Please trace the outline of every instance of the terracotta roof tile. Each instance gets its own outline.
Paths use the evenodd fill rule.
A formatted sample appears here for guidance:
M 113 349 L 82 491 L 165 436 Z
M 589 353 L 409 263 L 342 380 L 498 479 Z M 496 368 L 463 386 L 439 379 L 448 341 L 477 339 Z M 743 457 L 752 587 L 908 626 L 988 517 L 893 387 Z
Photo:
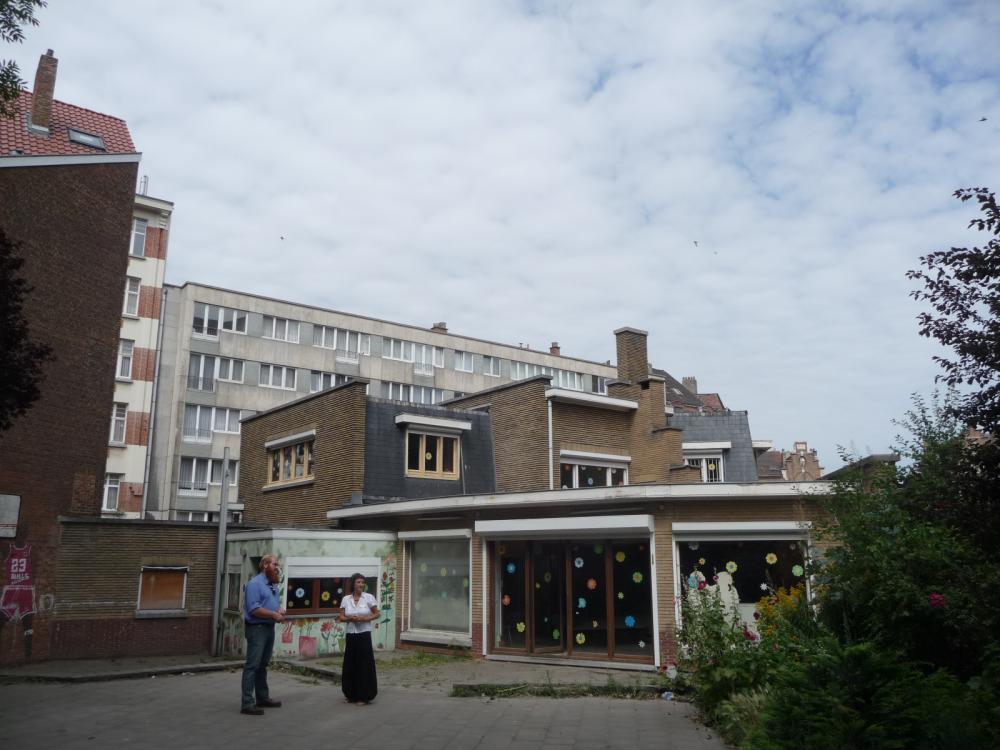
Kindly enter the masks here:
M 56 100 L 53 103 L 49 136 L 43 136 L 29 131 L 26 122 L 26 114 L 31 112 L 32 94 L 27 91 L 22 91 L 17 104 L 19 110 L 12 119 L 0 119 L 0 157 L 10 156 L 15 150 L 27 155 L 39 156 L 50 155 L 67 155 L 104 153 L 109 154 L 135 154 L 136 150 L 125 120 Z M 69 141 L 68 128 L 100 136 L 106 145 L 104 150 Z

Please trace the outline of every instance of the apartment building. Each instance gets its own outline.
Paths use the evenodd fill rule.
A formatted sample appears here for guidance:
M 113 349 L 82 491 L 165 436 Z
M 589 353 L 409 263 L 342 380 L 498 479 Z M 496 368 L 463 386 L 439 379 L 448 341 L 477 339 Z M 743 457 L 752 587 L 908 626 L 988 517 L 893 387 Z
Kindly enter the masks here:
M 604 394 L 617 369 L 611 365 L 563 356 L 554 341 L 548 352 L 453 334 L 443 322 L 424 328 L 188 282 L 164 287 L 162 345 L 155 405 L 156 419 L 146 515 L 160 520 L 215 521 L 220 503 L 223 452 L 228 446 L 234 465 L 230 480 L 232 520 L 241 520 L 242 505 L 232 502 L 239 479 L 240 419 L 346 382 L 350 378 L 365 378 L 370 395 L 395 401 L 427 405 L 537 375 L 550 375 L 554 385 L 572 392 Z
M 137 518 L 141 517 L 149 456 L 150 427 L 156 376 L 156 365 L 162 291 L 165 273 L 169 227 L 173 206 L 171 202 L 137 193 L 135 200 L 131 235 L 127 250 L 128 265 L 122 310 L 121 326 L 115 369 L 115 386 L 108 441 L 108 454 L 101 503 L 102 515 Z

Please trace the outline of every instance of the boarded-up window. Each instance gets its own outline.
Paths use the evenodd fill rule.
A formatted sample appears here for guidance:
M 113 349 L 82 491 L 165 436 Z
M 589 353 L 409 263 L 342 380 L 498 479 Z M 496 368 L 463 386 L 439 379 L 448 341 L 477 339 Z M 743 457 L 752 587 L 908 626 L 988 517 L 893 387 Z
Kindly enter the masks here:
M 141 575 L 139 610 L 184 610 L 187 572 L 187 568 L 163 568 L 143 567 Z

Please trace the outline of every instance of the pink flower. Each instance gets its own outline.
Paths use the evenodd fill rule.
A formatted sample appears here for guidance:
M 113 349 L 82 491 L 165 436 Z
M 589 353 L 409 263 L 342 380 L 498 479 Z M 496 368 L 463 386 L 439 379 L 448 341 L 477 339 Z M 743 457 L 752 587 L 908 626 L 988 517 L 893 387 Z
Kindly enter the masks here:
M 705 589 L 707 587 L 707 583 L 704 580 L 700 581 L 698 585 L 698 589 L 701 590 Z
M 940 607 L 942 608 L 947 606 L 944 594 L 939 593 L 935 592 L 929 595 L 929 600 L 930 606 L 935 607 Z

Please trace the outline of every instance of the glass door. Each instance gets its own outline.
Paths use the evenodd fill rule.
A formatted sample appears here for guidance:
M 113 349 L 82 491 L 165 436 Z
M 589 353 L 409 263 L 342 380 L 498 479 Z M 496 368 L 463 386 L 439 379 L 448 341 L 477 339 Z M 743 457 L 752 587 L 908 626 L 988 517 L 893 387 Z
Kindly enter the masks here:
M 503 649 L 527 650 L 528 640 L 528 600 L 526 596 L 527 580 L 526 560 L 527 556 L 527 544 L 523 542 L 515 542 L 503 541 L 496 544 L 497 576 L 497 594 L 495 647 Z
M 565 568 L 564 557 L 564 545 L 560 542 L 533 542 L 532 546 L 531 563 L 531 577 L 533 581 L 532 604 L 532 635 L 531 652 L 536 653 L 562 652 L 565 647 L 565 589 L 563 584 Z
M 609 559 L 605 544 L 599 541 L 580 541 L 569 544 L 568 567 L 570 584 L 568 605 L 571 616 L 572 629 L 569 642 L 570 653 L 574 655 L 588 655 L 605 658 L 609 657 L 608 620 L 609 603 L 607 582 L 608 578 L 607 563 Z

